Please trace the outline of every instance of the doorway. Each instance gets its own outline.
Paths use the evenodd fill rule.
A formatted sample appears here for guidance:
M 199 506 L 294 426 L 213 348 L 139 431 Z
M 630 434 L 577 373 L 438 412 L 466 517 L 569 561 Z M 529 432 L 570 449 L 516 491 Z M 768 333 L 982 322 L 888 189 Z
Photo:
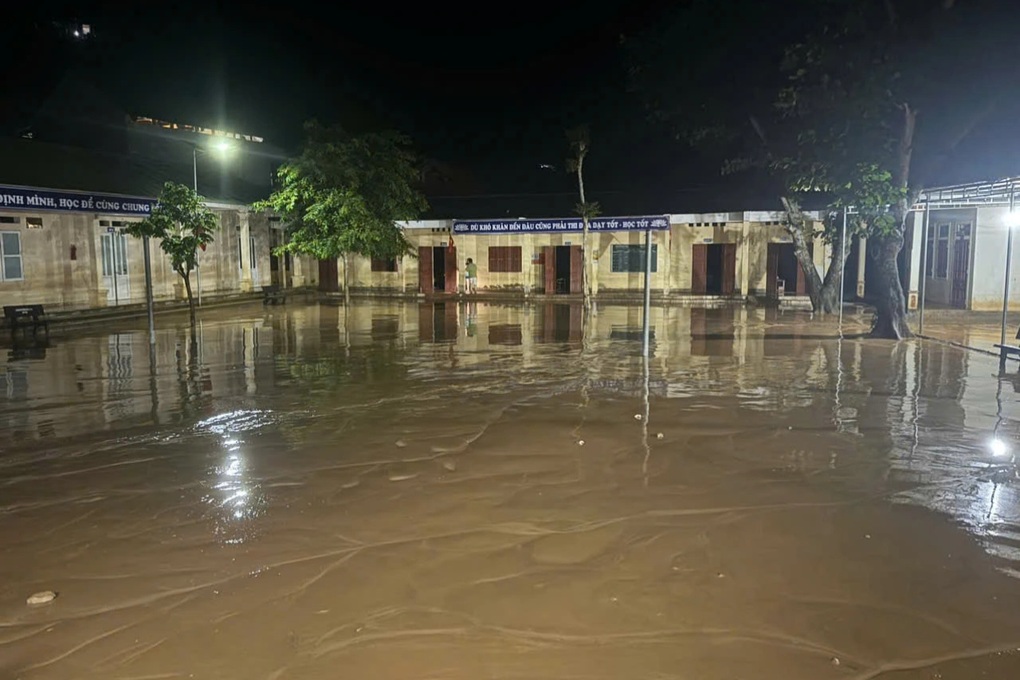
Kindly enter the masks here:
M 318 265 L 318 270 L 319 274 L 318 281 L 318 290 L 322 292 L 339 292 L 339 276 L 338 263 L 337 259 L 329 259 L 327 260 L 319 260 Z
M 563 245 L 565 246 L 547 246 L 543 248 L 543 254 L 545 270 L 545 294 L 578 294 L 582 292 L 582 279 L 583 255 L 581 246 Z
M 692 293 L 706 295 L 732 295 L 735 290 L 736 258 L 736 244 L 695 244 L 692 248 Z
M 769 243 L 767 249 L 767 296 L 773 299 L 785 296 L 794 295 L 802 296 L 807 294 L 806 287 L 806 277 L 798 262 L 793 243 Z
M 126 237 L 122 230 L 110 227 L 101 236 L 101 260 L 103 280 L 107 291 L 107 300 L 108 304 L 118 305 L 129 301 L 130 293 L 127 258 Z
M 423 294 L 430 295 L 436 293 L 456 293 L 458 284 L 456 250 L 454 246 L 419 247 L 419 286 Z
M 953 308 L 962 309 L 968 309 L 968 295 L 970 254 L 971 224 L 955 224 L 954 229 L 954 237 L 953 246 L 951 304 Z

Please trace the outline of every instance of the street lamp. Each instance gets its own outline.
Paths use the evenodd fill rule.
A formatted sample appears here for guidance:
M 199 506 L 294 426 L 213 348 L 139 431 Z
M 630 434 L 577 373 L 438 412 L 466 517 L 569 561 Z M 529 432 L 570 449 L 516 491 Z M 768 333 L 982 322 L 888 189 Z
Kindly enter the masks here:
M 200 150 L 204 153 L 208 153 L 208 148 L 216 151 L 221 157 L 225 157 L 233 151 L 235 147 L 231 142 L 221 139 L 212 144 L 207 147 L 203 147 L 197 143 L 189 142 L 193 150 L 193 188 L 196 194 L 198 194 L 197 157 Z M 198 305 L 202 306 L 201 270 L 199 264 L 200 255 L 196 253 L 196 278 L 198 301 Z
M 1011 267 L 1011 259 L 1014 229 L 1020 225 L 1020 215 L 1015 210 L 1014 190 L 1011 185 L 1009 204 L 1009 211 L 1006 215 L 1005 219 L 1005 223 L 1007 230 L 1007 243 L 1005 253 L 1005 268 L 1003 302 L 1001 326 L 1000 345 L 1005 345 L 1006 341 L 1006 329 L 1009 295 Z

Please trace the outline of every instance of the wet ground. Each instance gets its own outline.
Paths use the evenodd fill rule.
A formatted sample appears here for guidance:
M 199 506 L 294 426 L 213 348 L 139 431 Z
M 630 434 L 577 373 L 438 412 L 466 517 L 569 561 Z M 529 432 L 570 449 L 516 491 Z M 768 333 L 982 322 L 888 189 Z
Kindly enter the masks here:
M 207 310 L 194 345 L 177 319 L 161 316 L 153 363 L 143 325 L 108 326 L 53 339 L 48 348 L 6 348 L 0 379 L 0 679 L 315 678 L 571 680 L 908 679 L 1020 678 L 1020 502 L 1014 462 L 1020 380 L 996 377 L 997 359 L 929 340 L 894 343 L 856 339 L 864 321 L 848 317 L 842 340 L 835 324 L 772 310 L 653 309 L 651 358 L 641 359 L 641 309 L 607 306 L 585 327 L 578 306 L 363 304 L 351 309 L 296 305 Z M 49 604 L 28 606 L 25 598 L 45 589 L 59 593 Z

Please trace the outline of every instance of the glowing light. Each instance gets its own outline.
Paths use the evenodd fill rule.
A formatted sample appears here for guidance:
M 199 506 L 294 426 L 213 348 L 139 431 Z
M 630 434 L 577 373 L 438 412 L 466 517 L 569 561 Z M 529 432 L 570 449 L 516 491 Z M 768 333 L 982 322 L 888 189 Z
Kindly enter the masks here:
M 1009 448 L 1008 444 L 999 438 L 994 438 L 989 443 L 989 448 L 993 456 L 1000 457 L 1007 455 L 1009 452 Z
M 223 154 L 231 152 L 235 147 L 229 142 L 225 140 L 215 142 L 214 149 Z
M 1020 226 L 1020 211 L 1011 211 L 1006 214 L 1005 219 L 1005 223 L 1008 228 L 1012 229 Z

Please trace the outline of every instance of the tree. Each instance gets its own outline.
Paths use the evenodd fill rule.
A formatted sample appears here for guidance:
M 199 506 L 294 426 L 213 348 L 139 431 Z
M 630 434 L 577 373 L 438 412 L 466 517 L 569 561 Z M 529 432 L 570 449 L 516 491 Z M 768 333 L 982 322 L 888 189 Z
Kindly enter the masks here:
M 739 86 L 724 85 L 722 99 L 687 112 L 670 103 L 683 101 L 675 95 L 649 99 L 659 118 L 672 121 L 698 142 L 723 140 L 740 148 L 743 156 L 753 147 L 780 182 L 783 197 L 825 196 L 829 208 L 853 204 L 862 215 L 855 225 L 868 235 L 868 249 L 874 259 L 875 276 L 869 283 L 876 309 L 874 337 L 901 338 L 910 334 L 897 259 L 903 246 L 907 215 L 920 190 L 938 177 L 948 177 L 949 160 L 961 157 L 962 144 L 992 112 L 1006 113 L 1005 96 L 1016 96 L 1016 71 L 1003 65 L 1016 62 L 1018 44 L 1008 27 L 1016 23 L 1018 4 L 976 0 L 965 5 L 946 0 L 799 0 L 779 14 L 765 2 L 755 13 L 753 4 L 740 8 L 770 36 L 770 43 L 785 47 L 779 59 L 765 47 L 747 70 L 760 80 L 757 88 L 736 68 L 730 72 Z M 647 84 L 650 75 L 664 77 L 661 57 L 650 74 L 640 61 L 635 74 Z M 760 116 L 765 122 L 751 133 L 733 134 L 743 121 Z M 798 204 L 790 200 L 786 206 L 791 223 L 797 222 Z M 709 13 L 712 3 L 697 0 L 691 4 Z M 702 31 L 707 24 L 695 22 L 689 31 Z M 697 45 L 682 43 L 688 53 L 697 51 Z M 768 128 L 767 147 L 760 131 Z
M 571 151 L 571 155 L 567 161 L 568 170 L 576 174 L 579 194 L 579 201 L 576 205 L 576 212 L 582 219 L 582 290 L 584 304 L 586 308 L 590 305 L 592 292 L 591 287 L 592 277 L 591 273 L 589 241 L 588 237 L 590 220 L 602 214 L 599 202 L 586 202 L 583 168 L 585 160 L 590 149 L 590 133 L 587 126 L 579 126 L 568 131 L 567 136 Z
M 392 131 L 353 136 L 338 126 L 324 127 L 313 121 L 305 125 L 307 140 L 300 155 L 281 166 L 277 173 L 279 188 L 266 200 L 256 204 L 255 209 L 275 211 L 287 222 L 288 240 L 279 250 L 311 255 L 321 260 L 338 259 L 343 260 L 345 303 L 350 303 L 348 272 L 350 255 L 380 258 L 397 258 L 410 253 L 412 249 L 397 221 L 417 219 L 429 206 L 417 188 L 420 177 L 419 165 L 408 138 Z
M 197 265 L 198 249 L 205 250 L 207 245 L 213 241 L 213 234 L 220 224 L 217 215 L 205 206 L 204 199 L 188 186 L 166 181 L 161 191 L 158 201 L 149 217 L 128 227 L 125 231 L 134 237 L 159 239 L 159 246 L 170 258 L 172 268 L 183 280 L 188 302 L 191 327 L 196 326 L 196 314 L 190 279 L 190 274 Z

